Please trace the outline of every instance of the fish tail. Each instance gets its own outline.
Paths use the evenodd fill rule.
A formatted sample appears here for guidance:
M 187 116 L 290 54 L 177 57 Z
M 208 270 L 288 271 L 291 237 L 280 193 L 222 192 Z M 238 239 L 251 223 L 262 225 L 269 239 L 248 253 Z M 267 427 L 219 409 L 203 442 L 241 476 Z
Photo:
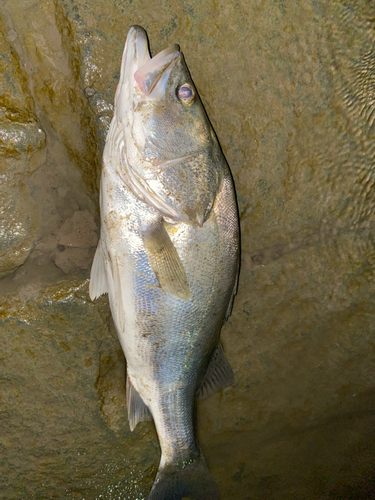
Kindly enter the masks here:
M 200 456 L 181 467 L 174 467 L 168 466 L 159 468 L 155 481 L 149 496 L 147 500 L 220 500 L 220 493 L 218 487 L 212 478 L 208 470 L 204 457 Z

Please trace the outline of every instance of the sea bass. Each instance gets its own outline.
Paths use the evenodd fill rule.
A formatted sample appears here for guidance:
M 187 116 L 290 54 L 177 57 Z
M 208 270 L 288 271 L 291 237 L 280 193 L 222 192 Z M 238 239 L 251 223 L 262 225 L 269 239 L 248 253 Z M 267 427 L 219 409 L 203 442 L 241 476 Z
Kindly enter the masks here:
M 129 30 L 122 60 L 121 74 L 115 97 L 115 109 L 104 149 L 100 192 L 101 234 L 91 271 L 90 295 L 93 299 L 107 292 L 113 318 L 127 362 L 127 409 L 131 431 L 141 421 L 153 419 L 161 446 L 160 466 L 148 500 L 179 500 L 185 497 L 197 500 L 220 499 L 219 489 L 209 473 L 195 434 L 196 399 L 207 397 L 233 383 L 233 373 L 220 344 L 220 329 L 230 313 L 237 285 L 239 254 L 239 228 L 234 188 L 230 172 L 192 80 L 178 45 L 173 45 L 151 58 L 146 33 L 141 27 L 133 26 Z

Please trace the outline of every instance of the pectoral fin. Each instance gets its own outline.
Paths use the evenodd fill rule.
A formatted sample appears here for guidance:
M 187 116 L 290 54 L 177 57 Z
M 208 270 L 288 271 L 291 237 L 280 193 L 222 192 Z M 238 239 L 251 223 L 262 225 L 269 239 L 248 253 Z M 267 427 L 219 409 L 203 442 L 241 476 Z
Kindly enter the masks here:
M 142 236 L 149 263 L 161 287 L 169 293 L 187 301 L 191 299 L 191 292 L 186 273 L 180 258 L 165 228 L 162 220 L 160 220 L 142 232 Z
M 92 266 L 90 276 L 89 293 L 91 300 L 93 300 L 98 297 L 105 293 L 108 293 L 108 287 L 105 269 L 105 265 L 103 252 L 102 247 L 101 240 L 100 240 L 97 247 Z
M 226 387 L 234 384 L 234 375 L 231 367 L 224 353 L 221 345 L 219 345 L 213 353 L 201 386 L 197 392 L 197 399 L 203 400 L 218 392 Z

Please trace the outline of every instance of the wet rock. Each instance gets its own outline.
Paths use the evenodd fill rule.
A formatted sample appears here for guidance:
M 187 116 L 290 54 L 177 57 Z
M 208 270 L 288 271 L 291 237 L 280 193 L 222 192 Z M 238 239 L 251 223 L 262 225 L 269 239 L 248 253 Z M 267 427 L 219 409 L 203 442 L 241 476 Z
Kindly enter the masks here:
M 143 497 L 150 485 L 153 470 L 150 458 L 156 463 L 158 450 L 155 433 L 150 425 L 143 425 L 133 436 L 128 427 L 124 402 L 125 381 L 124 372 L 124 359 L 119 348 L 117 338 L 108 329 L 108 308 L 103 300 L 94 306 L 88 298 L 86 278 L 66 279 L 47 287 L 31 284 L 23 288 L 23 293 L 3 295 L 0 307 L 0 318 L 3 335 L 1 341 L 1 362 L 2 406 L 0 415 L 2 455 L 13 474 L 2 474 L 0 480 L 2 495 L 9 499 L 33 498 L 37 492 L 41 499 L 57 496 L 64 498 L 81 498 L 89 488 L 91 499 L 104 494 L 108 498 L 128 498 Z
M 90 265 L 92 261 L 98 241 L 98 237 L 95 231 L 98 229 L 93 216 L 88 210 L 83 211 L 75 211 L 72 217 L 66 220 L 57 233 L 56 242 L 57 246 L 53 258 L 55 263 L 64 273 L 68 273 L 75 269 L 87 269 Z
M 58 247 L 54 255 L 53 259 L 57 267 L 59 267 L 64 273 L 68 273 L 75 269 L 87 269 L 91 264 L 95 253 L 95 249 L 83 248 L 70 248 Z
M 73 216 L 66 221 L 60 228 L 57 234 L 57 240 L 58 244 L 68 247 L 88 248 L 97 246 L 98 238 L 96 231 L 98 229 L 93 216 L 88 210 L 84 211 L 78 211 L 74 212 Z
M 30 254 L 28 261 L 0 283 L 7 291 L 2 297 L 4 325 L 1 377 L 6 387 L 0 438 L 7 469 L 0 486 L 7 499 L 50 498 L 146 498 L 159 459 L 153 425 L 144 423 L 131 435 L 127 425 L 124 388 L 124 360 L 109 318 L 108 304 L 104 298 L 94 304 L 87 300 L 86 281 L 96 239 L 97 210 L 88 201 L 87 191 L 96 194 L 100 157 L 111 116 L 126 33 L 131 24 L 141 24 L 149 32 L 153 54 L 173 43 L 179 43 L 229 163 L 236 183 L 242 234 L 242 263 L 240 284 L 232 315 L 223 329 L 223 344 L 236 376 L 236 384 L 198 405 L 198 428 L 203 451 L 224 500 L 370 498 L 374 489 L 374 420 L 375 396 L 373 350 L 375 281 L 374 196 L 374 34 L 371 2 L 312 1 L 212 2 L 157 2 L 115 2 L 103 0 L 23 0 L 23 9 L 10 0 L 2 3 L 0 10 L 7 17 L 2 64 L 6 64 L 4 100 L 0 102 L 2 167 L 9 181 L 4 191 L 9 243 L 2 255 L 5 272 L 10 272 Z M 33 179 L 33 195 L 42 213 L 43 233 L 35 242 L 33 204 L 21 179 L 30 174 Z M 47 163 L 37 170 L 39 152 L 44 151 L 42 127 L 48 139 Z M 82 172 L 86 188 L 76 172 Z
M 0 16 L 0 158 L 1 162 L 0 171 L 1 178 L 0 193 L 1 202 L 0 207 L 0 277 L 13 272 L 18 267 L 25 262 L 31 251 L 39 233 L 39 217 L 34 203 L 32 199 L 28 182 L 31 174 L 38 166 L 43 157 L 43 151 L 45 143 L 45 135 L 36 118 L 34 103 L 28 91 L 28 79 L 26 73 L 21 69 L 20 62 L 6 35 L 6 26 Z
M 61 16 L 61 10 L 58 2 L 52 0 L 25 2 L 24 10 L 19 8 L 19 4 L 9 1 L 3 2 L 2 10 L 11 24 L 13 31 L 18 36 L 13 40 L 23 64 L 28 70 L 32 83 L 34 97 L 41 107 L 40 111 L 44 114 L 51 126 L 67 149 L 70 157 L 81 171 L 87 187 L 91 193 L 97 193 L 97 179 L 99 171 L 99 158 L 96 151 L 96 142 L 93 132 L 94 125 L 91 116 L 87 113 L 86 100 L 80 81 L 79 65 L 80 61 L 70 43 L 71 37 L 70 27 Z
M 9 157 L 13 156 L 18 157 L 24 154 L 30 154 L 44 146 L 45 133 L 38 127 L 36 123 L 28 124 L 9 122 L 1 122 L 0 135 L 0 150 L 3 155 Z

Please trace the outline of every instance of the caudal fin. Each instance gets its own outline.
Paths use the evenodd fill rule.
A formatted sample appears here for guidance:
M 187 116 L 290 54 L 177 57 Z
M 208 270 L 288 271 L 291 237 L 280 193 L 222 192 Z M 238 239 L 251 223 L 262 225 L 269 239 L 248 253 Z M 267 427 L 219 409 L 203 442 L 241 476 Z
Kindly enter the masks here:
M 177 468 L 167 467 L 159 469 L 153 487 L 147 500 L 220 500 L 220 493 L 218 487 L 210 475 L 203 456 L 201 456 L 185 466 Z

